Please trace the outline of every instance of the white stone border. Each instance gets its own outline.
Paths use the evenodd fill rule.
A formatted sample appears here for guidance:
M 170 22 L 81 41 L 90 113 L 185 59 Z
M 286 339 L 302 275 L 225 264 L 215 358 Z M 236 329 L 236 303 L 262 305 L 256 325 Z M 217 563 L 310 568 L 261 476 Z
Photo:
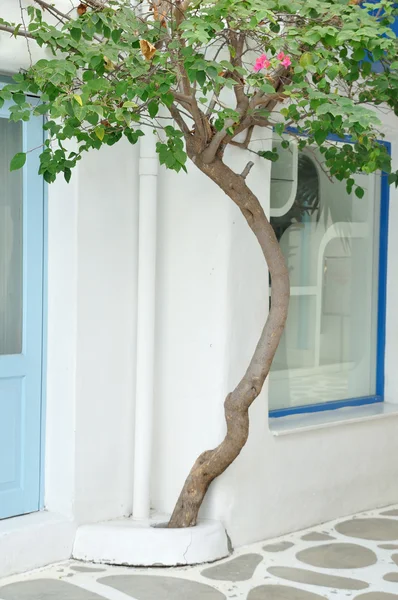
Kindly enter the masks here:
M 197 527 L 181 529 L 169 529 L 157 526 L 168 519 L 157 517 L 145 522 L 125 519 L 80 526 L 77 531 L 72 555 L 74 559 L 90 562 L 130 566 L 182 566 L 214 561 L 228 556 L 230 552 L 228 537 L 223 526 L 219 521 L 209 520 L 199 520 Z

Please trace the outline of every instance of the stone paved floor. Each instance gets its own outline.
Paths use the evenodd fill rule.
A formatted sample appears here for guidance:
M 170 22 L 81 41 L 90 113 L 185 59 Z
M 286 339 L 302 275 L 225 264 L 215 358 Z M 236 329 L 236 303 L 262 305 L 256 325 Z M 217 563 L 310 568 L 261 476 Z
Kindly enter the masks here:
M 318 600 L 323 599 L 398 600 L 398 507 L 391 507 L 346 518 L 272 541 L 254 544 L 236 551 L 232 557 L 211 565 L 170 569 L 133 569 L 87 564 L 71 561 L 0 581 L 0 600 L 227 600 Z

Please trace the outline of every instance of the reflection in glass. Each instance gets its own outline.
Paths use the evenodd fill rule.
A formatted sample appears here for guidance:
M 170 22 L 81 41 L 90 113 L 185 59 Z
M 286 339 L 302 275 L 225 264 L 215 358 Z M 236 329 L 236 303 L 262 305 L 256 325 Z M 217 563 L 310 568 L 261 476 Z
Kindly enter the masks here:
M 22 312 L 23 294 L 22 289 L 23 267 L 22 245 L 23 235 L 22 215 L 23 203 L 23 189 L 22 170 L 10 172 L 10 161 L 16 153 L 22 151 L 22 124 L 12 122 L 0 117 L 0 355 L 18 354 L 22 352 Z
M 347 194 L 344 183 L 330 180 L 321 168 L 322 154 L 299 152 L 297 190 L 294 203 L 284 215 L 270 218 L 288 265 L 291 283 L 291 300 L 287 324 L 271 370 L 270 383 L 270 410 L 375 395 L 376 365 L 379 197 L 376 193 L 376 176 L 359 176 L 356 181 L 366 190 L 363 199 Z M 285 156 L 288 163 L 291 159 L 288 150 L 280 156 L 278 171 L 272 169 L 271 177 L 281 178 Z M 284 206 L 279 193 L 276 199 L 276 207 Z M 271 213 L 274 206 L 273 190 L 271 186 Z

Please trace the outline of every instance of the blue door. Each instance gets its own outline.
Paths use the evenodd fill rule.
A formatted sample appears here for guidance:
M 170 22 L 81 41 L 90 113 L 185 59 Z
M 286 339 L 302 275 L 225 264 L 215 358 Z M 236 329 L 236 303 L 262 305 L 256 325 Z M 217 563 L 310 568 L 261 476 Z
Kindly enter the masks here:
M 8 121 L 9 105 L 5 104 L 0 110 L 0 519 L 40 510 L 41 462 L 43 307 L 43 271 L 44 207 L 43 180 L 38 174 L 40 147 L 43 142 L 42 118 L 37 118 L 28 123 Z M 10 172 L 9 167 L 11 159 L 16 153 L 37 148 L 29 153 L 23 170 Z

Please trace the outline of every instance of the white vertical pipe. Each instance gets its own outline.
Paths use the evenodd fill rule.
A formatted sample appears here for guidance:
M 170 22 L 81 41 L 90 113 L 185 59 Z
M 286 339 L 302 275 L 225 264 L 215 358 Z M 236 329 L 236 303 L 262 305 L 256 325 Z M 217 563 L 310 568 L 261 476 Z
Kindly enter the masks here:
M 140 141 L 139 178 L 139 230 L 138 253 L 138 289 L 137 312 L 137 359 L 135 411 L 133 518 L 140 519 L 148 519 L 150 512 L 150 482 L 152 443 L 154 372 L 155 314 L 156 243 L 157 233 L 157 189 L 158 159 L 156 153 L 156 139 L 149 129 Z

